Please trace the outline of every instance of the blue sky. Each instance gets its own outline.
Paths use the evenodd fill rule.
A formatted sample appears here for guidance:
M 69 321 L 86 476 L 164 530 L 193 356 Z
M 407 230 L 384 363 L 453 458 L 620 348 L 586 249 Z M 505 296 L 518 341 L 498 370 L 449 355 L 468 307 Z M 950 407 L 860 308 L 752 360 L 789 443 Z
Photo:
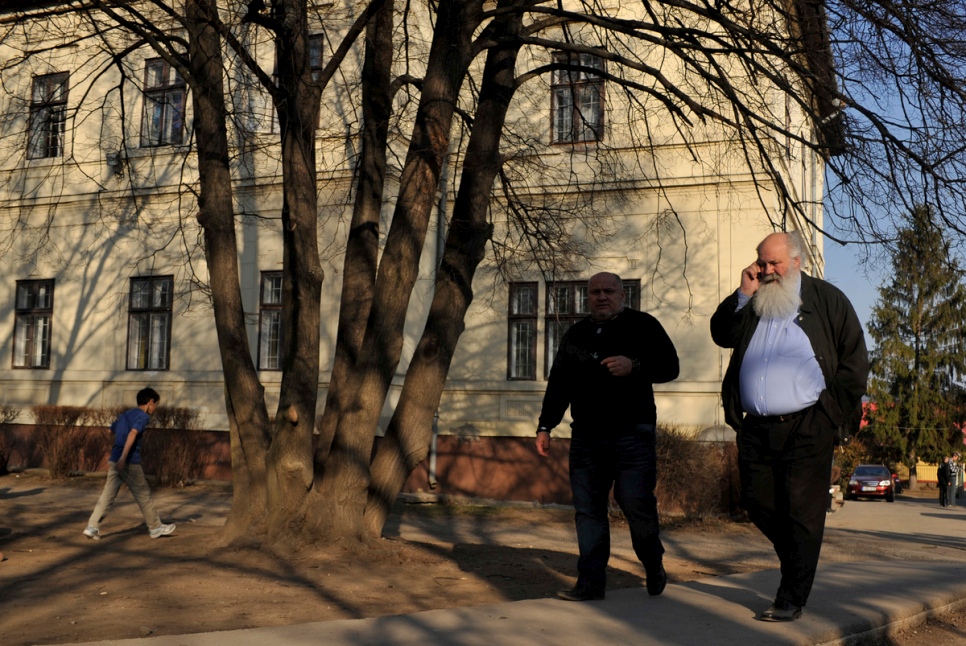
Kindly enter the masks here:
M 872 343 L 868 333 L 868 325 L 873 307 L 878 297 L 878 288 L 884 280 L 889 268 L 887 261 L 870 265 L 862 265 L 860 252 L 853 246 L 843 246 L 826 239 L 824 247 L 826 264 L 825 279 L 837 286 L 847 295 L 856 310 L 858 316 L 866 330 L 866 343 L 871 347 Z

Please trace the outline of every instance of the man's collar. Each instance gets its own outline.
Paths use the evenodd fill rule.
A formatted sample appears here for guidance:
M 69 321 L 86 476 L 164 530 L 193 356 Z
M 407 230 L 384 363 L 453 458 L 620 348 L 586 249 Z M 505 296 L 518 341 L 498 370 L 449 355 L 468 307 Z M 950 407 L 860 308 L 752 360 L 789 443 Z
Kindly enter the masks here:
M 620 309 L 614 315 L 607 319 L 600 320 L 594 319 L 591 315 L 590 317 L 593 322 L 597 324 L 603 324 L 614 320 L 626 309 L 626 305 L 622 305 Z

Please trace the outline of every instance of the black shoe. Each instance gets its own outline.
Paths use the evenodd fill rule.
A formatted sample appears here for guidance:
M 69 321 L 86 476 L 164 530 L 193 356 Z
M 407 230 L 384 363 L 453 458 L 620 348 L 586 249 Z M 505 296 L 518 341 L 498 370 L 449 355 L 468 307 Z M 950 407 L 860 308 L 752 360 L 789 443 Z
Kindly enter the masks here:
M 769 608 L 762 612 L 760 619 L 761 621 L 782 622 L 793 621 L 801 617 L 802 612 L 802 608 L 782 599 L 776 599 L 774 603 Z
M 667 584 L 667 575 L 663 565 L 660 565 L 658 570 L 652 573 L 647 573 L 646 578 L 646 585 L 647 591 L 650 596 L 658 596 L 663 592 Z
M 595 590 L 584 584 L 578 583 L 571 589 L 567 589 L 558 591 L 557 595 L 561 600 L 576 601 L 600 600 L 605 598 L 605 594 L 604 590 Z

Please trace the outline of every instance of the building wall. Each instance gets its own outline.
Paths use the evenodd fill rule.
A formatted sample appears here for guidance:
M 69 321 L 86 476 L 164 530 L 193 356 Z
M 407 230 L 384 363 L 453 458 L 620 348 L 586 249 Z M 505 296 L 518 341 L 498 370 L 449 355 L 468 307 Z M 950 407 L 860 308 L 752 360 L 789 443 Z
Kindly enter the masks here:
M 133 58 L 125 95 L 118 94 L 120 77 L 92 75 L 96 60 L 69 47 L 20 67 L 20 76 L 5 75 L 0 110 L 8 117 L 0 138 L 0 247 L 5 268 L 0 286 L 0 330 L 8 331 L 0 345 L 0 401 L 24 408 L 18 423 L 31 423 L 27 407 L 40 403 L 107 407 L 132 403 L 136 391 L 148 383 L 161 392 L 164 403 L 198 409 L 207 430 L 227 431 L 220 360 L 210 305 L 205 294 L 206 268 L 198 241 L 197 206 L 187 187 L 196 183 L 195 162 L 187 146 L 144 148 L 124 138 L 124 117 L 135 134 L 144 104 L 138 88 L 143 63 Z M 477 474 L 477 465 L 507 464 L 517 471 L 534 467 L 528 453 L 545 385 L 544 311 L 547 280 L 585 280 L 599 270 L 641 281 L 641 307 L 660 319 L 679 351 L 681 377 L 655 388 L 660 421 L 699 429 L 722 424 L 719 389 L 729 353 L 714 346 L 708 331 L 709 318 L 720 301 L 737 287 L 740 271 L 755 259 L 755 245 L 782 220 L 789 229 L 804 228 L 796 213 L 784 214 L 772 189 L 740 164 L 740 156 L 719 131 L 696 129 L 685 137 L 667 122 L 650 123 L 651 147 L 638 147 L 619 91 L 606 95 L 607 147 L 550 145 L 550 86 L 543 78 L 521 92 L 508 123 L 530 139 L 507 141 L 507 155 L 522 160 L 514 167 L 535 202 L 552 199 L 574 209 L 566 231 L 581 242 L 582 250 L 554 271 L 537 271 L 523 262 L 508 280 L 538 282 L 538 377 L 532 381 L 507 380 L 508 286 L 492 256 L 482 263 L 474 282 L 474 299 L 439 410 L 439 441 L 453 454 L 474 449 L 467 468 Z M 260 272 L 281 269 L 279 156 L 266 96 L 239 84 L 235 98 L 245 114 L 234 126 L 240 277 L 252 351 L 257 352 Z M 351 83 L 326 91 L 320 135 L 320 246 L 324 269 L 320 399 L 324 398 L 334 347 L 355 142 L 349 117 L 358 98 Z M 129 371 L 125 367 L 130 278 L 150 275 L 175 277 L 170 369 L 161 371 Z M 24 160 L 27 105 L 33 75 L 71 71 L 70 97 L 76 107 L 61 158 Z M 55 279 L 50 369 L 12 369 L 15 281 L 36 278 Z M 387 422 L 431 300 L 439 228 L 431 227 L 407 323 L 407 341 L 382 422 Z M 821 225 L 821 160 L 791 148 L 780 161 L 813 222 Z M 455 144 L 442 196 L 451 198 L 458 186 L 459 147 Z M 504 204 L 496 197 L 492 215 L 497 238 L 511 229 Z M 282 373 L 265 371 L 261 374 L 272 414 Z M 823 271 L 821 240 L 815 236 L 805 264 L 814 276 Z M 462 467 L 448 470 L 460 492 L 491 478 L 467 479 Z M 253 49 L 269 69 L 273 49 L 252 35 Z M 48 38 L 80 28 L 66 16 L 58 29 L 46 31 Z M 538 64 L 546 52 L 525 51 L 520 66 Z M 559 467 L 544 465 L 533 472 L 534 483 L 561 476 L 540 471 Z M 406 141 L 398 140 L 393 149 L 403 159 Z M 412 62 L 416 73 L 422 59 L 417 45 Z M 0 56 L 8 59 L 16 53 L 0 44 Z M 394 207 L 390 198 L 383 209 L 387 221 Z M 554 493 L 535 489 L 535 498 L 553 497 Z M 99 99 L 81 105 L 81 95 Z M 555 434 L 568 436 L 566 423 Z

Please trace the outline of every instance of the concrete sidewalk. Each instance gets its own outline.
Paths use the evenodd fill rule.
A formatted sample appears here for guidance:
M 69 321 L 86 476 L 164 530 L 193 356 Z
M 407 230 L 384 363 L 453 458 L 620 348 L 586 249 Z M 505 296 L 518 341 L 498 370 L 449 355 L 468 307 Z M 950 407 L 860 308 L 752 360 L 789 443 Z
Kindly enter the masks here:
M 907 623 L 919 623 L 925 614 L 966 605 L 966 564 L 935 562 L 881 562 L 822 563 L 807 607 L 801 619 L 790 623 L 767 623 L 756 620 L 757 613 L 770 604 L 780 576 L 777 569 L 668 585 L 663 596 L 650 598 L 643 589 L 609 590 L 606 600 L 580 603 L 543 599 L 358 620 L 346 620 L 222 632 L 88 643 L 103 646 L 299 646 L 311 644 L 342 645 L 433 645 L 446 646 L 632 644 L 687 646 L 845 644 L 852 638 L 876 631 L 887 633 Z

